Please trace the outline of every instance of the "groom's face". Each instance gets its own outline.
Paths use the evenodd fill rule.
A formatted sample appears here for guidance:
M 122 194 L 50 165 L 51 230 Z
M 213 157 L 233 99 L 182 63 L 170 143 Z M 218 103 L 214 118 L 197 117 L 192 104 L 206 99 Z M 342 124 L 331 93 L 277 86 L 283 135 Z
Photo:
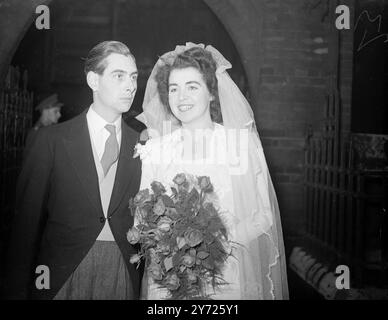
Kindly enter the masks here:
M 137 81 L 138 71 L 135 62 L 132 57 L 114 53 L 113 53 L 106 58 L 106 67 L 102 75 L 98 75 L 98 86 L 97 97 L 100 103 L 106 108 L 108 108 L 116 114 L 121 114 L 127 112 L 130 108 L 134 98 L 137 88 Z

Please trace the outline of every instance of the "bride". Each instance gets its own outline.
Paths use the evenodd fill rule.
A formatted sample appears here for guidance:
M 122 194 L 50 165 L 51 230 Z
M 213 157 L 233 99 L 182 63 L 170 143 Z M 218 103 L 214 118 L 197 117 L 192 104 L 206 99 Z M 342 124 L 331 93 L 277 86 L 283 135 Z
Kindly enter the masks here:
M 223 270 L 223 278 L 228 285 L 213 288 L 209 285 L 206 293 L 213 299 L 288 299 L 288 290 L 283 239 L 277 201 L 250 105 L 246 100 L 227 72 L 231 65 L 214 47 L 187 43 L 186 46 L 177 46 L 175 50 L 164 54 L 157 62 L 148 81 L 143 106 L 143 113 L 137 117 L 147 126 L 150 139 L 142 147 L 137 150 L 142 160 L 142 170 L 141 189 L 149 188 L 152 181 L 158 181 L 169 187 L 177 173 L 184 173 L 200 176 L 209 176 L 213 184 L 219 211 L 229 233 L 229 239 L 238 244 L 232 247 L 232 255 L 228 259 Z M 143 299 L 167 299 L 167 292 L 157 286 L 145 271 L 142 293 Z

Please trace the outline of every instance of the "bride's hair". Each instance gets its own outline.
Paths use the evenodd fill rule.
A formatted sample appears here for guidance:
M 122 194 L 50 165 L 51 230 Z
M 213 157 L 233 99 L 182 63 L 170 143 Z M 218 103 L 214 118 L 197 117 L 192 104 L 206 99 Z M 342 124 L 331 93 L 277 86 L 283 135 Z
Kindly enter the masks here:
M 171 65 L 167 63 L 158 68 L 156 75 L 157 86 L 161 102 L 165 106 L 167 111 L 171 114 L 171 111 L 168 100 L 168 82 L 171 71 L 175 69 L 182 69 L 192 67 L 198 70 L 202 75 L 210 93 L 214 98 L 210 103 L 210 113 L 212 121 L 222 124 L 222 117 L 218 92 L 218 83 L 216 75 L 217 66 L 210 52 L 199 47 L 194 47 L 187 50 L 177 56 Z

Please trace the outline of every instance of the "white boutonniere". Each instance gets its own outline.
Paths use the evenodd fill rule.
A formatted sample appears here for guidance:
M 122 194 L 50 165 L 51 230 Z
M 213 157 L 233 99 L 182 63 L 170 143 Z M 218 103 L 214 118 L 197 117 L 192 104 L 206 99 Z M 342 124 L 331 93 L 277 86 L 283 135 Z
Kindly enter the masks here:
M 140 156 L 142 150 L 141 150 L 143 146 L 144 145 L 142 145 L 139 143 L 137 143 L 134 147 L 133 159 L 134 158 L 136 158 Z
M 139 158 L 142 160 L 151 152 L 151 148 L 149 144 L 148 143 L 144 144 L 140 143 L 137 143 L 134 148 L 133 158 L 141 157 Z

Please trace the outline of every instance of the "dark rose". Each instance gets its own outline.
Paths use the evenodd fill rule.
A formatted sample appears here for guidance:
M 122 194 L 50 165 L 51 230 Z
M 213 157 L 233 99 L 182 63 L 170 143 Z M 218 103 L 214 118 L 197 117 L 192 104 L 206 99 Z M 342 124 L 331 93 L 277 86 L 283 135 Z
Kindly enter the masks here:
M 214 261 L 208 258 L 207 258 L 203 260 L 202 259 L 202 264 L 206 269 L 213 270 L 214 268 L 214 263 L 215 265 Z
M 184 173 L 179 173 L 181 174 L 178 174 L 174 177 L 173 182 L 178 185 L 179 185 L 183 184 L 186 180 L 186 177 Z
M 166 210 L 166 208 L 162 200 L 162 199 L 159 198 L 157 202 L 155 204 L 153 208 L 153 212 L 157 215 L 159 216 L 163 215 Z
M 191 269 L 187 269 L 186 271 L 187 275 L 187 278 L 188 282 L 192 284 L 197 282 L 197 276 Z
M 200 189 L 204 192 L 211 192 L 213 191 L 213 187 L 211 183 L 210 178 L 207 176 L 202 176 L 198 178 L 198 183 L 200 187 Z
M 166 192 L 166 190 L 164 186 L 159 182 L 157 181 L 153 181 L 151 184 L 151 188 L 153 191 L 155 195 L 160 195 Z
M 203 237 L 202 232 L 196 229 L 190 227 L 185 231 L 184 236 L 186 242 L 190 247 L 194 247 L 199 244 L 203 241 Z
M 176 218 L 178 214 L 176 209 L 174 208 L 167 208 L 166 213 L 165 211 L 165 215 L 174 219 Z
M 166 242 L 162 241 L 164 242 L 159 242 L 157 245 L 156 251 L 162 253 L 164 255 L 168 255 L 170 252 L 170 245 Z
M 206 213 L 205 211 L 204 213 L 204 211 L 200 209 L 200 214 L 198 214 L 196 218 L 196 222 L 202 227 L 206 227 L 207 226 L 209 222 L 206 216 L 205 217 Z
M 162 280 L 163 276 L 163 272 L 161 266 L 159 264 L 155 263 L 151 263 L 148 267 L 148 271 L 151 277 L 155 280 Z
M 193 186 L 189 183 L 190 182 L 186 180 L 186 181 L 183 182 L 183 183 L 178 186 L 178 190 L 181 195 L 185 194 L 186 193 L 190 192 L 190 190 L 191 190 Z
M 155 245 L 155 241 L 153 239 L 146 237 L 144 243 L 143 241 L 143 246 L 147 247 L 151 247 Z
M 179 289 L 180 283 L 178 276 L 175 274 L 171 274 L 169 275 L 168 275 L 165 281 L 166 288 L 172 291 Z
M 154 237 L 155 241 L 159 241 L 161 240 L 163 236 L 163 232 L 161 230 L 157 229 L 156 228 L 153 232 Z
M 187 267 L 191 267 L 195 264 L 196 260 L 195 256 L 193 256 L 189 254 L 185 254 L 182 258 L 181 262 L 183 262 L 181 263 Z
M 157 224 L 158 229 L 164 232 L 168 232 L 170 230 L 172 221 L 169 217 L 164 216 L 162 217 L 161 217 Z
M 134 227 L 127 232 L 127 239 L 129 243 L 133 245 L 138 243 L 140 239 L 140 233 L 138 229 Z
M 148 189 L 143 189 L 145 190 L 140 190 L 136 195 L 133 201 L 134 205 L 136 206 L 140 206 L 144 204 L 145 202 L 153 200 L 150 194 Z
M 214 203 L 208 202 L 204 204 L 203 207 L 206 212 L 207 215 L 212 216 L 216 216 L 218 213 L 216 209 L 213 204 Z

